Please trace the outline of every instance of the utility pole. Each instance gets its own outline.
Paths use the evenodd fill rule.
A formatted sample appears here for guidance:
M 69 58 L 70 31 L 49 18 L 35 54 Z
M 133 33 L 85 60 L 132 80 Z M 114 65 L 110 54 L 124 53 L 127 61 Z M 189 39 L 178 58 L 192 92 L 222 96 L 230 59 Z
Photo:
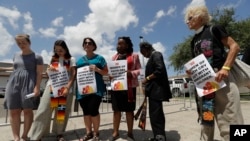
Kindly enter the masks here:
M 145 67 L 144 60 L 144 56 L 142 54 L 142 66 L 143 70 Z M 143 36 L 139 36 L 140 40 L 140 42 L 141 42 L 145 41 L 143 40 Z

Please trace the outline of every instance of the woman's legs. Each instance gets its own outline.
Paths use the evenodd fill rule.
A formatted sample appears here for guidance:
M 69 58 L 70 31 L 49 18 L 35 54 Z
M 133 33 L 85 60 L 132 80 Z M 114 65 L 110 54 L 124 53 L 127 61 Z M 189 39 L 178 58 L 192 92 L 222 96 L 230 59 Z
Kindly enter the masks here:
M 99 133 L 100 119 L 100 114 L 96 115 L 98 116 L 93 116 L 92 115 L 91 120 L 93 124 L 94 135 L 100 134 Z
M 25 140 L 29 137 L 27 136 L 32 124 L 33 120 L 33 110 L 31 109 L 25 109 L 23 110 L 24 114 L 24 125 L 23 130 L 22 139 L 26 139 Z
M 86 134 L 92 133 L 92 128 L 91 124 L 92 126 L 91 117 L 90 115 L 87 115 L 82 118 L 84 118 L 84 122 L 86 130 Z
M 20 129 L 21 123 L 21 119 L 20 115 L 21 117 L 21 111 L 23 110 L 19 109 L 13 109 L 15 110 L 10 110 L 10 120 L 12 131 L 14 137 L 14 141 L 19 141 L 20 139 Z
M 115 137 L 119 135 L 119 127 L 121 119 L 121 112 L 117 111 L 114 111 L 113 116 L 113 132 L 112 136 Z
M 128 135 L 133 135 L 133 131 L 134 117 L 134 112 L 133 111 L 131 112 L 126 112 L 126 116 L 128 131 Z

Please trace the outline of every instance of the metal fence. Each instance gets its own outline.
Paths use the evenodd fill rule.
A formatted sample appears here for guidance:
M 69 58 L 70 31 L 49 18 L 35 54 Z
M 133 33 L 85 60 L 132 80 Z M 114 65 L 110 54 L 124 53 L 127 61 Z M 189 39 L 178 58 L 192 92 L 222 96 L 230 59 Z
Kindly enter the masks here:
M 188 95 L 183 94 L 178 97 L 173 97 L 169 102 L 165 102 L 164 101 L 163 106 L 182 105 L 180 109 L 178 110 L 188 110 L 196 108 L 193 106 L 195 102 L 194 93 L 194 89 L 195 89 L 193 84 L 194 83 L 190 84 L 189 91 Z M 99 110 L 101 114 L 105 114 L 113 112 L 110 100 L 106 100 L 107 96 L 109 98 L 111 97 L 109 92 L 107 90 L 105 100 L 103 97 Z M 9 120 L 8 114 L 8 110 L 5 110 L 3 104 L 3 98 L 0 98 L 1 103 L 0 108 L 0 127 L 10 125 Z M 70 118 L 83 116 L 83 114 L 82 110 L 77 102 L 77 100 L 75 100 L 75 96 L 74 96 L 71 109 Z M 144 93 L 143 95 L 142 87 L 138 87 L 137 89 L 136 102 L 136 108 L 138 109 L 142 103 L 144 98 Z M 34 115 L 36 111 L 34 109 Z

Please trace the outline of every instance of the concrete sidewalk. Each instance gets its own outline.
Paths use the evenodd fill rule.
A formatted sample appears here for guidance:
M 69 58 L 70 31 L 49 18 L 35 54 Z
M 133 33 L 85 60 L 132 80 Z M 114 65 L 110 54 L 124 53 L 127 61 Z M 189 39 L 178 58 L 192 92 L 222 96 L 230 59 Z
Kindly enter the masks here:
M 198 141 L 200 134 L 200 126 L 197 122 L 197 113 L 195 107 L 195 103 L 191 106 L 195 108 L 191 109 L 182 109 L 183 105 L 178 105 L 164 106 L 164 110 L 166 119 L 166 136 L 168 141 Z M 78 141 L 80 137 L 84 136 L 85 129 L 82 117 L 74 117 L 69 119 L 67 130 L 65 134 L 65 139 L 68 141 Z M 101 114 L 100 138 L 100 140 L 106 141 L 112 134 L 112 113 L 107 113 L 105 114 Z M 146 126 L 146 130 L 142 131 L 138 126 L 138 121 L 134 121 L 134 136 L 136 141 L 142 141 L 147 138 L 152 136 L 151 128 L 148 117 L 147 119 Z M 241 103 L 245 124 L 250 124 L 250 101 L 242 101 Z M 11 130 L 11 126 L 4 126 L 0 127 L 1 141 L 8 141 L 13 139 Z M 123 117 L 120 127 L 120 137 L 117 141 L 123 141 L 127 140 L 126 137 L 127 126 L 124 118 Z M 45 137 L 42 141 L 56 141 L 55 136 L 51 134 Z M 219 141 L 220 137 L 218 133 L 218 129 L 216 127 L 215 137 L 215 141 Z

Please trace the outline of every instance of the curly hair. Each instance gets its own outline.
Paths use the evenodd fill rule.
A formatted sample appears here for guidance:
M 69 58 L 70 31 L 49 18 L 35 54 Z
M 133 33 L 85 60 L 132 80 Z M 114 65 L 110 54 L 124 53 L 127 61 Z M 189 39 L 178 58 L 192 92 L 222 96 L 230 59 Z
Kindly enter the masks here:
M 204 25 L 208 25 L 212 19 L 211 15 L 210 15 L 208 10 L 206 6 L 202 5 L 203 6 L 191 6 L 187 8 L 185 15 L 185 21 L 186 23 L 190 15 L 196 16 L 202 18 L 202 24 Z
M 127 52 L 128 54 L 133 53 L 133 44 L 130 38 L 131 37 L 126 36 L 125 36 L 118 37 L 118 40 L 121 39 L 123 39 L 126 43 L 128 45 Z

